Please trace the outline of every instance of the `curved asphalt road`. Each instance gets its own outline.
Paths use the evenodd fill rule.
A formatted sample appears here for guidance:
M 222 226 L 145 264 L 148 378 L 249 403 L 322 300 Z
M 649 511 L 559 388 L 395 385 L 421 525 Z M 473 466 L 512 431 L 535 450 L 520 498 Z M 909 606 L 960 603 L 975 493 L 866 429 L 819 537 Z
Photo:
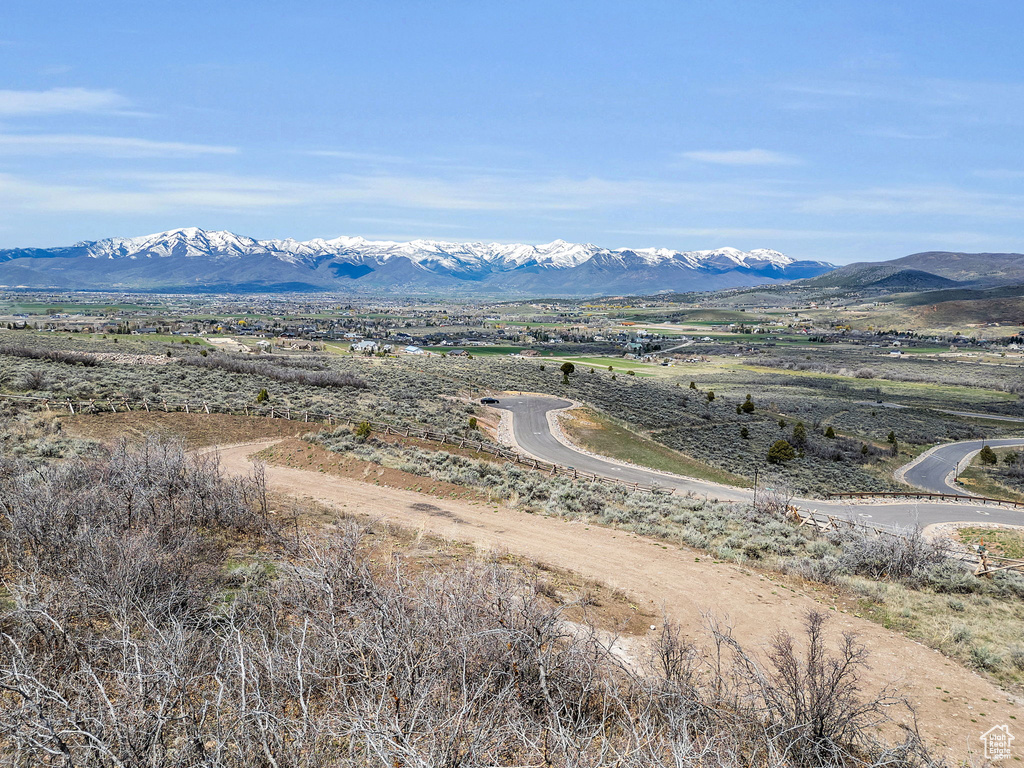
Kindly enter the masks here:
M 502 397 L 494 407 L 512 413 L 515 440 L 523 451 L 539 459 L 607 477 L 648 486 L 655 485 L 716 500 L 749 502 L 753 496 L 750 490 L 726 486 L 637 467 L 625 466 L 603 458 L 582 453 L 562 443 L 551 433 L 547 417 L 549 412 L 571 406 L 570 402 L 559 398 L 523 395 Z M 928 525 L 941 522 L 970 521 L 1024 525 L 1024 510 L 968 503 L 907 501 L 854 503 L 795 498 L 794 503 L 805 509 L 852 518 L 875 525 L 894 526 Z M 937 493 L 949 493 L 951 488 L 943 487 L 946 477 L 958 461 L 980 449 L 984 441 L 969 441 L 941 446 L 906 470 L 906 481 L 916 484 L 939 482 Z M 1024 445 L 1023 438 L 988 441 L 991 446 Z
M 1019 446 L 1024 445 L 1024 438 L 1007 438 L 1006 439 L 974 440 L 946 444 L 933 449 L 917 462 L 904 470 L 904 479 L 907 483 L 933 493 L 949 493 L 966 494 L 965 490 L 954 485 L 952 481 L 952 474 L 959 464 L 961 469 L 966 468 L 973 455 L 986 445 L 997 447 Z

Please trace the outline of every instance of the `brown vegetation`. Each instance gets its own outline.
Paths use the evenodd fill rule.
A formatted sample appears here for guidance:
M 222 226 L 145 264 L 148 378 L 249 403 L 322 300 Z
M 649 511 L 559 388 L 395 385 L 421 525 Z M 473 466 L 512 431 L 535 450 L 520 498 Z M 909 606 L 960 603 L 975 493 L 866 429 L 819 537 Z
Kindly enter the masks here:
M 185 455 L 179 445 L 150 441 L 132 449 L 123 444 L 100 459 L 34 469 L 9 463 L 0 468 L 3 568 L 9 593 L 0 612 L 0 741 L 5 765 L 351 766 L 622 765 L 816 765 L 820 764 L 917 765 L 927 760 L 915 738 L 889 749 L 868 736 L 887 699 L 865 695 L 858 676 L 865 658 L 852 638 L 833 655 L 814 615 L 801 646 L 781 634 L 768 663 L 762 664 L 724 629 L 712 627 L 707 645 L 687 643 L 669 628 L 657 650 L 662 669 L 625 667 L 590 622 L 570 622 L 547 588 L 492 560 L 412 575 L 398 559 L 375 568 L 366 558 L 360 526 L 342 523 L 334 536 L 315 540 L 275 530 L 262 475 L 227 480 L 212 459 Z M 231 549 L 261 553 L 241 563 L 227 560 Z

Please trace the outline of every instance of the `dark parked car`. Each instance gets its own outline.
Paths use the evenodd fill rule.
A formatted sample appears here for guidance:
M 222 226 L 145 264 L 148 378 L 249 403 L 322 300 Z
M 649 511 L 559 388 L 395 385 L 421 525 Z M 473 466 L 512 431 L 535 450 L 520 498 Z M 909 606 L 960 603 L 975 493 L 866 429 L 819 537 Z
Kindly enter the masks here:
M 481 399 L 481 404 L 491 405 L 499 404 L 499 400 L 496 398 L 490 397 L 486 397 Z

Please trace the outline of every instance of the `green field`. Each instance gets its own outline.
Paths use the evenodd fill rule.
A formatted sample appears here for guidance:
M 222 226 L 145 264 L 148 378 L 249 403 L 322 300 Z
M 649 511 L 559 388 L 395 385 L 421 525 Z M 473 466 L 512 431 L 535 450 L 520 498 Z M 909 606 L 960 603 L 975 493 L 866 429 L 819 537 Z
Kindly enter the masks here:
M 983 389 L 974 387 L 920 382 L 900 382 L 884 379 L 859 379 L 852 376 L 843 376 L 838 374 L 765 367 L 746 364 L 738 364 L 735 369 L 761 373 L 781 374 L 785 376 L 828 379 L 849 381 L 852 391 L 869 387 L 881 389 L 881 397 L 896 396 L 915 398 L 932 402 L 937 401 L 947 408 L 953 403 L 962 407 L 972 403 L 982 404 L 994 400 L 1015 402 L 1019 397 L 1015 394 L 994 389 Z
M 58 304 L 52 304 L 37 302 L 24 302 L 0 301 L 0 313 L 40 315 L 45 315 L 50 312 L 56 313 L 94 315 L 112 312 L 129 311 L 155 311 L 160 308 L 156 305 L 119 304 L 62 303 Z
M 581 373 L 581 367 L 591 367 L 601 371 L 607 371 L 610 366 L 613 372 L 620 374 L 624 373 L 628 375 L 628 371 L 633 371 L 635 376 L 648 377 L 659 375 L 663 371 L 667 371 L 669 367 L 645 363 L 636 360 L 614 357 L 576 357 L 568 356 L 567 360 L 577 366 L 577 373 Z
M 964 544 L 978 544 L 984 542 L 991 553 L 1011 558 L 1024 558 L 1024 532 L 998 529 L 974 527 L 962 527 L 957 532 L 957 536 Z
M 494 356 L 518 354 L 529 347 L 509 346 L 469 346 L 465 347 L 453 346 L 427 346 L 422 348 L 437 353 L 450 352 L 454 349 L 461 349 L 474 356 Z M 539 349 L 539 357 L 570 357 L 571 353 L 559 351 Z

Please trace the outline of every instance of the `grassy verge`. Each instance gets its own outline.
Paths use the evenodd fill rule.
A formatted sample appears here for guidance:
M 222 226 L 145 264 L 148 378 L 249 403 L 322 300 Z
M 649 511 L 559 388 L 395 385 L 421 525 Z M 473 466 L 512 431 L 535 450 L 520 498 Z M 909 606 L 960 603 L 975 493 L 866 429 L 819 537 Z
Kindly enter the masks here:
M 562 427 L 569 438 L 589 451 L 643 467 L 733 486 L 750 487 L 751 483 L 748 479 L 723 470 L 717 469 L 627 429 L 606 416 L 589 409 L 574 409 L 562 418 Z
M 976 527 L 962 527 L 957 530 L 957 535 L 960 541 L 965 544 L 978 544 L 983 542 L 993 554 L 1006 557 L 1024 559 L 1024 531 Z
M 981 464 L 979 456 L 976 455 L 967 469 L 960 473 L 958 481 L 962 486 L 973 494 L 995 498 L 1000 498 L 1015 501 L 1024 502 L 1024 495 L 1000 482 Z M 1001 459 L 1004 452 L 997 449 L 996 453 Z
M 839 587 L 861 597 L 855 613 L 922 642 L 969 667 L 983 671 L 1002 684 L 1019 691 L 1024 670 L 1024 645 L 1021 640 L 1024 623 L 1024 606 L 1019 599 L 994 597 L 983 593 L 950 594 L 930 589 L 915 589 L 890 581 L 878 581 L 858 576 L 848 576 L 839 578 Z M 955 699 L 958 693 L 954 690 L 945 692 Z M 984 715 L 982 709 L 978 713 L 979 723 Z

